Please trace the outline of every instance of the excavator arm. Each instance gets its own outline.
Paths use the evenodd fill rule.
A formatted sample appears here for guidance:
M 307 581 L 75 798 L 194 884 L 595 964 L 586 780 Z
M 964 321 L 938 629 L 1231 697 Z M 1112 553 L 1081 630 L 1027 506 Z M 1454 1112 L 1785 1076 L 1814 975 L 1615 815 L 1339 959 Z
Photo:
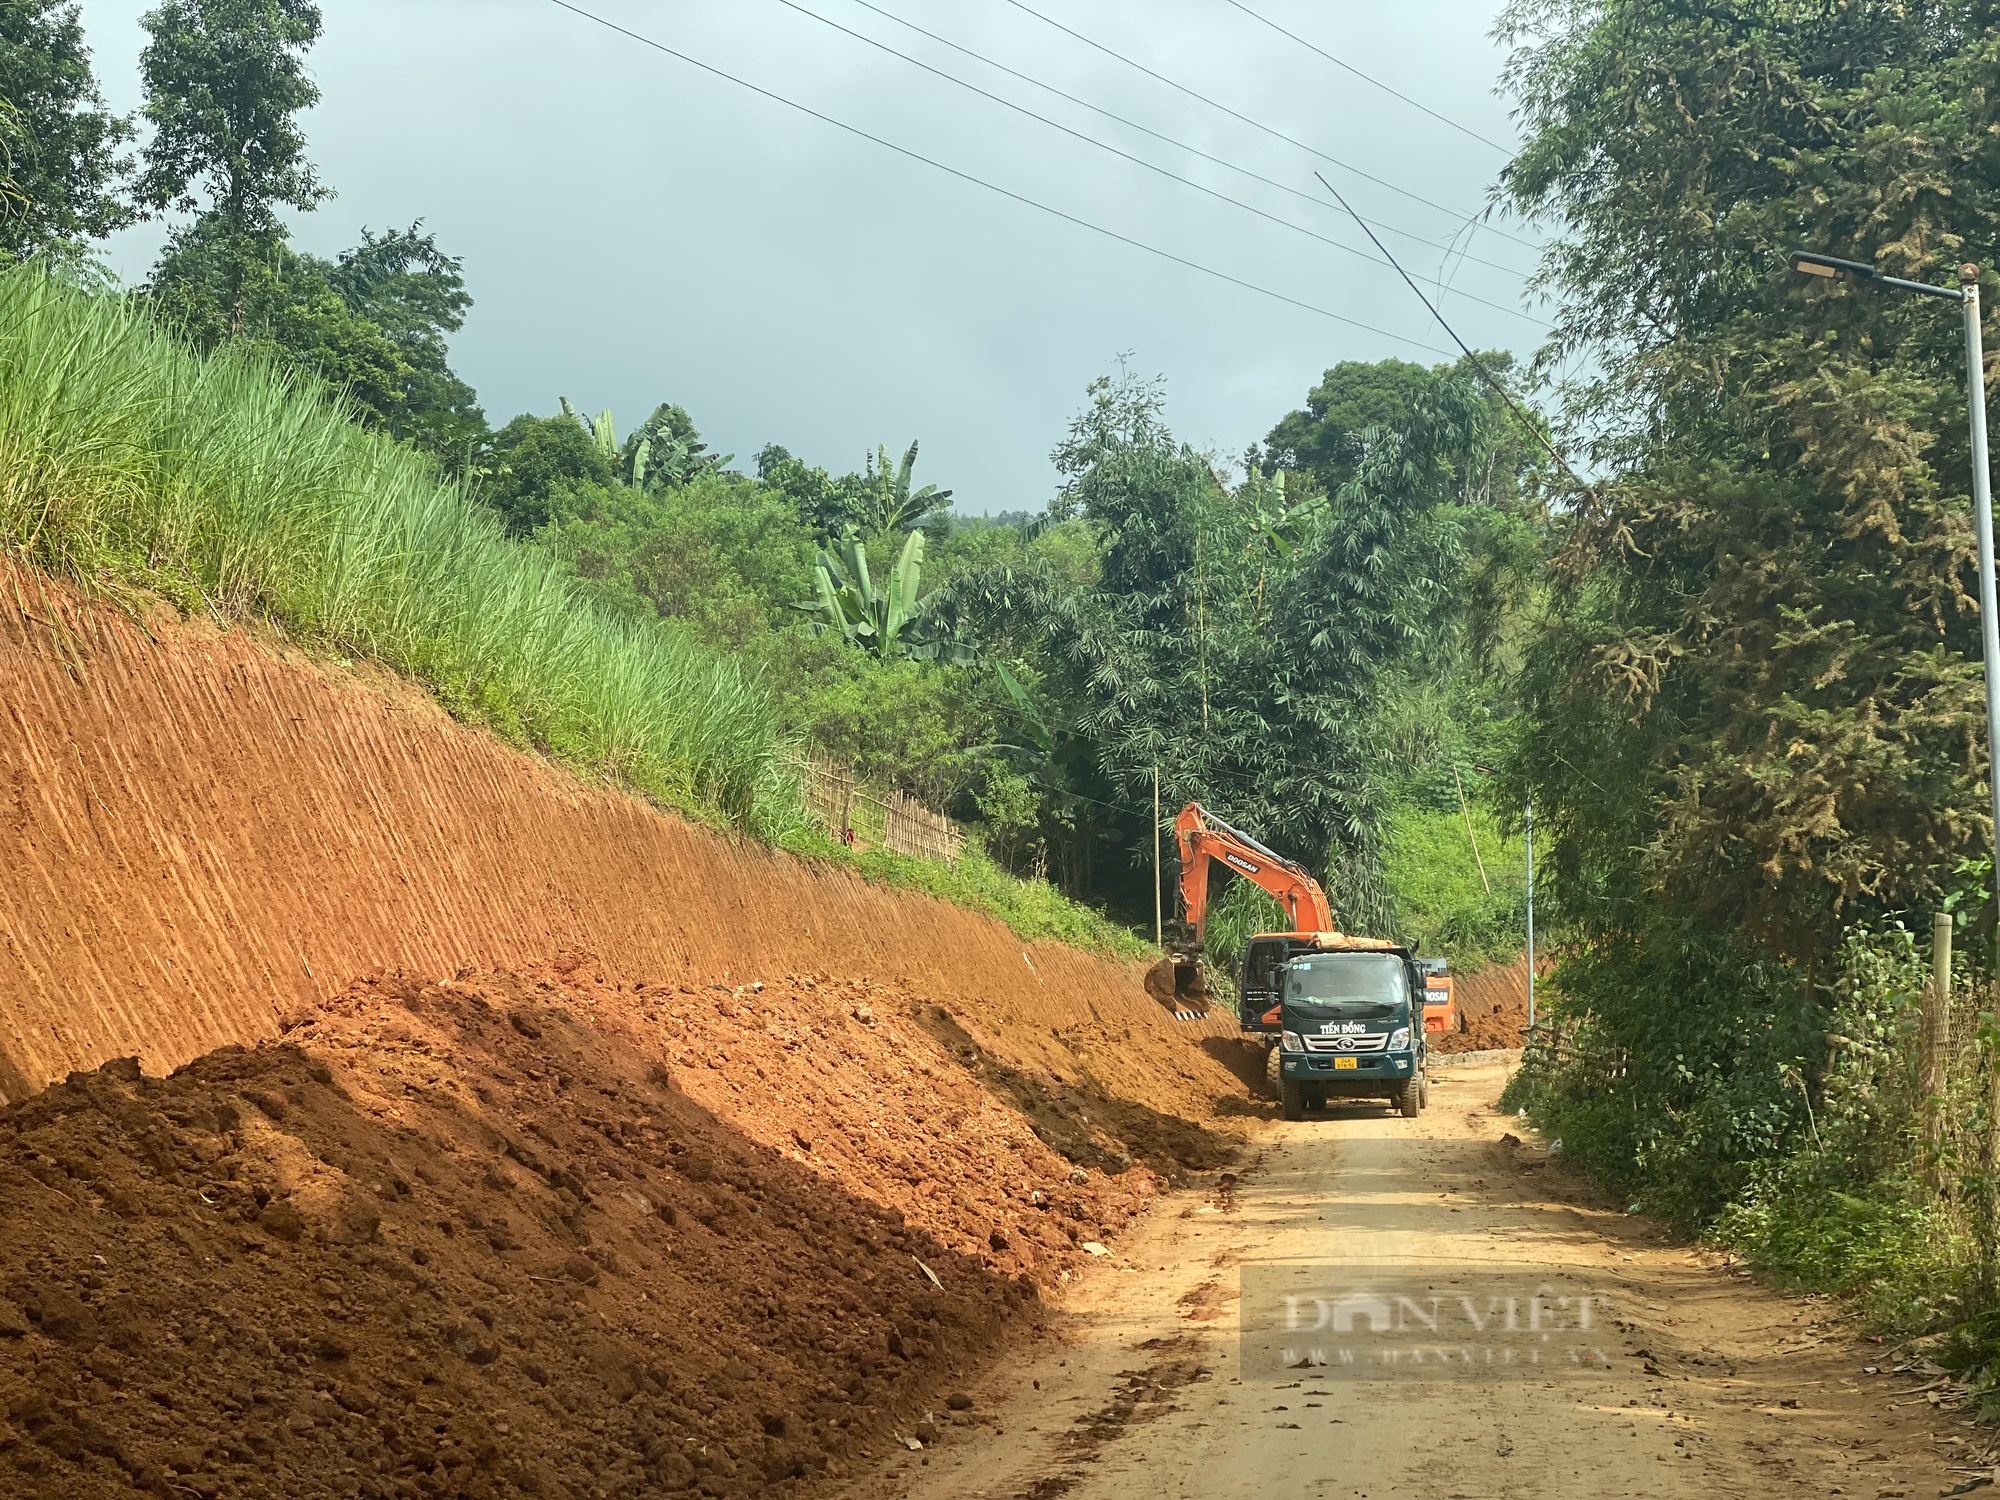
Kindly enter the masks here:
M 1290 930 L 1301 932 L 1332 932 L 1335 924 L 1323 889 L 1305 869 L 1205 811 L 1199 804 L 1189 803 L 1174 823 L 1180 858 L 1180 891 L 1186 921 L 1193 930 L 1197 950 L 1204 939 L 1211 863 L 1218 860 L 1230 871 L 1260 887 L 1274 898 L 1287 914 Z

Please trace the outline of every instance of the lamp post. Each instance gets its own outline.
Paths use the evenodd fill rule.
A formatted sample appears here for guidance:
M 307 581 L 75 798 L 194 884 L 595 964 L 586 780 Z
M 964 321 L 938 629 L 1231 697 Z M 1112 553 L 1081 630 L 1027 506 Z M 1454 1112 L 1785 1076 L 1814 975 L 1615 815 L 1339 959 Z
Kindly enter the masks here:
M 1972 493 L 1978 557 L 1978 581 L 1989 755 L 1989 791 L 1995 840 L 2000 840 L 2000 607 L 1996 607 L 1993 528 L 1989 470 L 1978 267 L 1970 263 L 1960 265 L 1958 287 L 1940 286 L 1885 275 L 1871 265 L 1795 250 L 1787 258 L 1794 271 L 1869 286 L 1958 302 L 1962 307 L 1967 370 L 1972 468 Z M 1996 900 L 2000 900 L 2000 850 L 1996 850 L 1994 881 Z

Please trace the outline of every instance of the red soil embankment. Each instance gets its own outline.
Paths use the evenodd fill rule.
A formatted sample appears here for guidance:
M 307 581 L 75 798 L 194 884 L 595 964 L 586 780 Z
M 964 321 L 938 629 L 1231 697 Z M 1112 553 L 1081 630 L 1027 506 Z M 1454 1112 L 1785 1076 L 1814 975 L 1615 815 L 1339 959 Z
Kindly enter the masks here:
M 890 988 L 807 980 L 742 1001 L 669 986 L 612 986 L 578 955 L 525 975 L 483 973 L 439 984 L 390 975 L 337 995 L 278 1044 L 216 1050 L 163 1081 L 115 1061 L 0 1114 L 0 1494 L 229 1497 L 785 1494 L 917 1440 L 931 1447 L 980 1415 L 954 1409 L 955 1374 L 990 1358 L 998 1333 L 1024 1319 L 1157 1191 L 1143 1165 L 1112 1175 L 1072 1166 L 926 1029 L 924 1009 Z M 1204 1132 L 1183 1124 L 1181 1150 L 1198 1153 Z
M 148 631 L 23 572 L 1 572 L 0 590 L 0 1096 L 17 1098 L 68 1072 L 131 1053 L 159 1072 L 220 1045 L 274 1037 L 279 1022 L 383 967 L 446 976 L 467 965 L 517 969 L 571 948 L 594 952 L 616 976 L 741 984 L 798 972 L 903 984 L 983 1026 L 1013 1064 L 1088 1083 L 1156 1110 L 1200 1114 L 1235 1081 L 1189 1041 L 1228 1026 L 1176 1022 L 1142 992 L 1138 968 L 1054 944 L 1023 944 L 1000 923 L 710 833 L 611 791 L 585 788 L 559 770 L 455 723 L 408 686 L 342 677 L 231 632 L 165 622 Z
M 1527 1019 L 1527 970 L 1525 954 L 1508 964 L 1492 964 L 1474 974 L 1453 976 L 1454 1002 L 1464 1020 L 1464 1030 L 1433 1036 L 1430 1044 L 1442 1053 L 1521 1048 L 1524 1042 Z
M 0 582 L 0 1009 L 0 1146 L 0 1494 L 323 1497 L 740 1495 L 790 1492 L 979 1418 L 945 1398 L 1170 1179 L 1223 1164 L 1237 1149 L 1244 1090 L 1203 1047 L 1232 1028 L 1176 1021 L 1142 990 L 1139 966 L 1016 939 L 1001 923 L 699 830 L 456 725 L 405 685 L 346 678 L 205 625 L 140 627 L 16 572 Z

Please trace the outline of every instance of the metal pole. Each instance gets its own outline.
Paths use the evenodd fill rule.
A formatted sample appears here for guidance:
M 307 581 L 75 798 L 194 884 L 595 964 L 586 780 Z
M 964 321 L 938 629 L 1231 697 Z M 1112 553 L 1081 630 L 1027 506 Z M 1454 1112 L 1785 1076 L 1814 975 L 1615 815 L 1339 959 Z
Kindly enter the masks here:
M 1153 770 L 1153 809 L 1154 815 L 1153 838 L 1155 890 L 1156 946 L 1163 946 L 1163 914 L 1160 817 L 1161 806 L 1160 770 L 1157 762 Z
M 1525 831 L 1526 869 L 1526 948 L 1527 970 L 1527 1025 L 1532 1029 L 1536 1022 L 1534 917 L 1533 908 L 1534 886 L 1533 859 L 1533 821 L 1532 796 L 1526 803 Z
M 1993 526 L 1990 485 L 1978 267 L 1969 263 L 1960 266 L 1967 363 L 1974 519 L 1978 551 L 1980 617 L 1982 634 L 1989 758 L 1989 792 L 1995 840 L 2000 840 L 2000 606 L 1996 602 Z M 1996 850 L 1994 890 L 2000 901 L 2000 850 Z

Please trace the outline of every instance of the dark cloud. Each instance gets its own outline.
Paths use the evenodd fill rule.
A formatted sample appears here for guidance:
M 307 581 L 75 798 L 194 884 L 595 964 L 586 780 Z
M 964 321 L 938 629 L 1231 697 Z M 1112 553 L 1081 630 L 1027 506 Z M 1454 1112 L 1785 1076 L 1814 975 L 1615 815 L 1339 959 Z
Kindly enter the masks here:
M 325 98 L 310 120 L 311 151 L 340 196 L 297 228 L 303 247 L 330 253 L 372 227 L 423 218 L 465 262 L 477 305 L 455 353 L 496 422 L 519 410 L 553 411 L 559 394 L 635 422 L 662 399 L 683 403 L 717 446 L 744 459 L 769 440 L 837 469 L 857 466 L 865 447 L 922 438 L 925 471 L 974 511 L 1039 505 L 1052 483 L 1046 457 L 1089 379 L 1129 349 L 1139 369 L 1168 375 L 1172 418 L 1185 438 L 1234 454 L 1298 401 L 1321 369 L 1340 358 L 1439 357 L 1228 286 L 1022 207 L 717 80 L 539 0 L 326 0 L 326 34 L 312 61 Z M 932 78 L 770 0 L 583 0 L 598 13 L 839 118 L 1078 216 L 1427 345 L 1447 341 L 1393 274 L 1169 182 Z M 1317 59 L 1218 0 L 1034 0 L 1037 8 L 1296 137 L 1444 204 L 1479 210 L 1504 158 Z M 1276 143 L 1069 40 L 1002 0 L 876 0 L 886 9 L 1203 149 L 1307 190 L 1319 165 L 1363 213 L 1444 240 L 1453 220 Z M 1443 0 L 1396 6 L 1258 0 L 1258 8 L 1443 112 L 1503 142 L 1513 130 L 1492 88 L 1503 57 L 1489 35 L 1497 0 Z M 845 0 L 800 2 L 1197 180 L 1365 248 L 1351 224 L 1077 110 L 940 49 Z M 108 93 L 131 106 L 144 0 L 85 0 L 84 17 Z M 1532 349 L 1536 325 L 1448 294 L 1446 310 L 1474 344 Z M 1447 270 L 1452 286 L 1517 305 L 1519 279 L 1464 264 Z M 127 277 L 142 275 L 161 233 L 152 225 L 120 237 L 112 261 Z M 1525 270 L 1533 252 L 1479 231 L 1476 252 Z M 1440 251 L 1391 239 L 1416 275 L 1438 276 Z

